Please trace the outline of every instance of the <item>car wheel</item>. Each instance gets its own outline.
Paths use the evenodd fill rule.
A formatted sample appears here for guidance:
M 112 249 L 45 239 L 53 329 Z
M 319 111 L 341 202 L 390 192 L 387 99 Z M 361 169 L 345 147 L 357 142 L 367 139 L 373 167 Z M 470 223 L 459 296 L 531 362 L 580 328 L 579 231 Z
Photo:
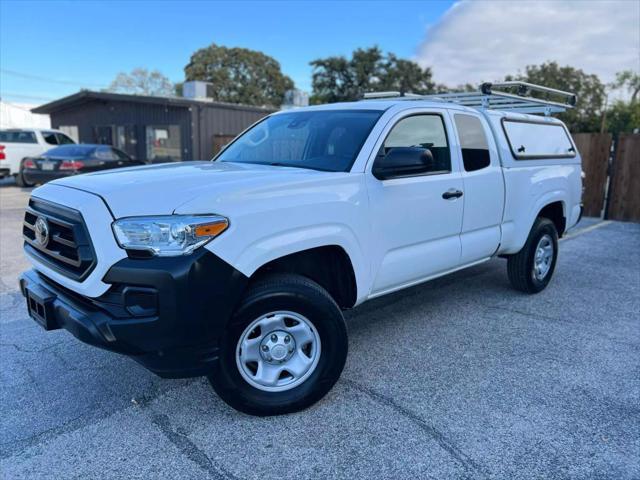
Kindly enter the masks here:
M 276 274 L 265 278 L 250 286 L 222 337 L 218 367 L 208 377 L 214 389 L 227 404 L 244 413 L 263 416 L 291 413 L 307 408 L 328 393 L 341 374 L 346 360 L 348 345 L 346 326 L 341 310 L 325 289 L 305 277 L 289 274 Z
M 536 219 L 524 247 L 516 254 L 509 257 L 507 266 L 509 281 L 515 289 L 528 293 L 537 293 L 543 290 L 548 284 L 553 276 L 558 254 L 558 234 L 554 223 L 549 219 L 540 217 Z
M 16 174 L 15 179 L 17 186 L 24 188 L 28 187 L 32 187 L 35 185 L 34 184 L 27 181 L 24 176 L 24 171 L 22 163 L 21 164 L 19 170 L 20 171 Z

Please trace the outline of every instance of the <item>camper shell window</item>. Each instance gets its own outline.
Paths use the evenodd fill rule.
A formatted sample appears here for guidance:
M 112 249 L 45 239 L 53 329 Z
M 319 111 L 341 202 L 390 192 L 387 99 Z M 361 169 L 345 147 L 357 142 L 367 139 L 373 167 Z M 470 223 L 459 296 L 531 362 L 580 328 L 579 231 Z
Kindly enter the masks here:
M 550 159 L 555 158 L 572 158 L 576 156 L 576 150 L 565 127 L 561 124 L 557 123 L 538 122 L 525 120 L 503 119 L 502 124 L 504 131 L 514 158 L 518 160 Z

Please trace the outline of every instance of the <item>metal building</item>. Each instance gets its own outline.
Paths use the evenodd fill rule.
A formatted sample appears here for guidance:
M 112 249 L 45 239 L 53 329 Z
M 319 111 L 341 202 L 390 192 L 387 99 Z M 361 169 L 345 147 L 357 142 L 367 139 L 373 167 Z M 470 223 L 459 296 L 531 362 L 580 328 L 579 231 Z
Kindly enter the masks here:
M 52 128 L 60 129 L 81 143 L 94 143 L 109 144 L 121 149 L 136 159 L 154 162 L 209 159 L 233 138 L 254 122 L 274 111 L 269 109 L 186 98 L 159 97 L 88 91 L 83 91 L 32 109 L 33 113 L 50 115 Z

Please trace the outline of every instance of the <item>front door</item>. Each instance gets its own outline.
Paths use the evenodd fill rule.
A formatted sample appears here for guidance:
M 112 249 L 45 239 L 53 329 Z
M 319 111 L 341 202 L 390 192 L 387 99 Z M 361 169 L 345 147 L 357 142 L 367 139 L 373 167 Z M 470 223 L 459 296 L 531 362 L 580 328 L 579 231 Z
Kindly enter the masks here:
M 374 279 L 371 295 L 376 296 L 423 280 L 459 266 L 461 251 L 460 236 L 463 214 L 463 199 L 456 195 L 463 192 L 463 184 L 456 155 L 453 162 L 447 132 L 451 131 L 450 120 L 445 112 L 431 111 L 408 114 L 395 120 L 382 145 L 381 155 L 395 147 L 420 147 L 428 149 L 433 156 L 432 169 L 417 175 L 380 180 L 370 172 L 366 175 L 370 201 L 370 213 L 372 232 L 371 239 L 373 255 L 372 271 Z

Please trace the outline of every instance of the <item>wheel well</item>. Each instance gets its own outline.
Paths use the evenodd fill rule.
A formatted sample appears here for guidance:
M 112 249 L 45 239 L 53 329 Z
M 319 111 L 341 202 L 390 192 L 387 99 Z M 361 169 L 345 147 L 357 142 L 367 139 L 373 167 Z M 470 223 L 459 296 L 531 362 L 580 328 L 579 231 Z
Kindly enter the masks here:
M 558 201 L 547 205 L 539 212 L 538 217 L 543 217 L 547 218 L 553 222 L 558 232 L 558 236 L 561 238 L 565 230 L 566 224 L 566 219 L 564 213 L 562 202 Z
M 251 277 L 252 280 L 270 273 L 295 273 L 306 277 L 314 281 L 327 290 L 341 308 L 350 308 L 355 304 L 357 296 L 357 287 L 353 267 L 347 254 L 341 247 L 333 245 L 314 248 L 298 252 L 273 260 L 259 268 Z

